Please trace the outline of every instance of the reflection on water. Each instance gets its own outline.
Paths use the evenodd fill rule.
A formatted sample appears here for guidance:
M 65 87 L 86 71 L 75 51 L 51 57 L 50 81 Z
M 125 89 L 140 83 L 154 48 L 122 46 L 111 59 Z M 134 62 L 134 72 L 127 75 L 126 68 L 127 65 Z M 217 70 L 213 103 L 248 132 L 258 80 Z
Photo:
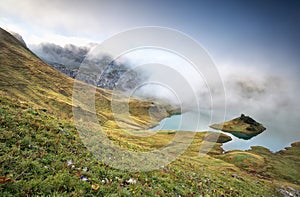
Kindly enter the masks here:
M 296 119 L 292 119 L 289 117 L 271 117 L 261 114 L 252 117 L 259 122 L 263 124 L 267 129 L 262 133 L 254 137 L 249 140 L 240 139 L 228 133 L 223 132 L 228 135 L 231 136 L 233 140 L 222 145 L 224 150 L 234 150 L 232 149 L 246 150 L 253 146 L 263 146 L 270 149 L 272 151 L 277 151 L 283 149 L 288 146 L 293 142 L 300 141 L 300 122 Z M 193 112 L 189 112 L 179 115 L 175 115 L 171 117 L 164 119 L 159 123 L 161 124 L 151 129 L 155 130 L 177 130 L 200 131 L 209 131 L 222 132 L 208 127 L 210 125 L 217 122 L 211 122 L 210 112 L 204 110 L 199 113 Z M 229 120 L 238 117 L 241 113 L 237 113 L 233 114 L 226 114 L 226 120 Z

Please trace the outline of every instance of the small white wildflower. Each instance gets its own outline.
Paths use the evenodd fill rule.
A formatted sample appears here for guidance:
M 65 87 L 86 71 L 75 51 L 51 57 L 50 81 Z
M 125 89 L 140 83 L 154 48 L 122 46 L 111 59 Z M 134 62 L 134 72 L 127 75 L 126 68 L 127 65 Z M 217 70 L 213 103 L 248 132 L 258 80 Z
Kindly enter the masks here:
M 125 182 L 128 182 L 126 183 L 132 184 L 136 184 L 136 180 L 131 178 Z
M 69 166 L 73 164 L 73 163 L 72 159 L 68 160 L 67 161 L 67 165 Z
M 82 170 L 85 172 L 89 171 L 88 170 L 87 166 L 86 168 L 85 166 Z

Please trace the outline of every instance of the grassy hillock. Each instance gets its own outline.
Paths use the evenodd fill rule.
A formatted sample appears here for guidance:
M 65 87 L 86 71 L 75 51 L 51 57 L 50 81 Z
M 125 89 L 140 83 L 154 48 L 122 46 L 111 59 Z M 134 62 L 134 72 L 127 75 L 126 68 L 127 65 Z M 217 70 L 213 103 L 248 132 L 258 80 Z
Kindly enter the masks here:
M 128 172 L 115 169 L 97 159 L 83 144 L 72 119 L 72 90 L 74 81 L 49 67 L 5 31 L 0 29 L 0 166 L 0 196 L 200 196 L 280 196 L 282 191 L 299 190 L 299 143 L 295 143 L 292 147 L 274 154 L 262 147 L 254 147 L 248 151 L 234 151 L 224 154 L 220 142 L 231 140 L 223 135 L 217 143 L 211 142 L 212 137 L 204 138 L 207 134 L 203 132 L 196 133 L 190 146 L 179 158 L 168 165 L 150 172 Z M 131 100 L 131 115 L 136 121 L 136 125 L 128 124 L 125 129 L 118 128 L 113 119 L 110 107 L 112 91 L 97 89 L 96 98 L 97 115 L 110 140 L 118 144 L 123 148 L 135 152 L 144 152 L 157 149 L 167 144 L 174 139 L 176 131 L 160 131 L 148 137 L 133 137 L 132 132 L 147 133 L 147 130 L 131 130 L 135 128 L 145 128 L 149 123 L 153 124 L 165 116 L 170 115 L 170 106 L 163 105 L 157 113 L 157 120 L 148 119 L 148 110 L 154 104 L 149 101 Z M 214 146 L 208 154 L 202 155 L 198 152 L 205 143 Z M 189 136 L 189 132 L 177 131 Z M 121 98 L 118 102 L 125 102 Z M 124 119 L 125 126 L 128 121 Z
M 263 131 L 267 129 L 261 124 L 255 121 L 255 120 L 248 116 L 246 116 L 243 114 L 239 117 L 226 122 L 215 124 L 211 125 L 210 127 L 215 129 L 222 130 L 222 131 L 230 133 L 235 136 L 239 138 L 245 139 L 247 140 L 263 132 Z

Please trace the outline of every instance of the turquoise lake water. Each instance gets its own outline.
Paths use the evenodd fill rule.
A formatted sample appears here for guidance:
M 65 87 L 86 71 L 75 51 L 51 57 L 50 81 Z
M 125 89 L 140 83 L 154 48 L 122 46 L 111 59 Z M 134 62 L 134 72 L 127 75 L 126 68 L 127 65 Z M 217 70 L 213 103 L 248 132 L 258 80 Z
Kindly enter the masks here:
M 272 118 L 272 116 L 257 115 L 257 117 L 252 117 L 256 120 L 264 125 L 267 129 L 262 133 L 248 140 L 240 139 L 228 133 L 222 132 L 232 137 L 233 140 L 222 145 L 224 150 L 231 150 L 235 149 L 244 150 L 250 149 L 251 146 L 263 146 L 269 149 L 274 152 L 278 151 L 287 147 L 293 142 L 300 141 L 300 131 L 299 122 L 300 121 L 286 118 Z M 217 122 L 211 122 L 210 112 L 205 110 L 200 112 L 190 112 L 184 113 L 180 115 L 175 115 L 168 118 L 163 119 L 158 126 L 151 129 L 156 130 L 174 130 L 201 131 L 214 131 L 221 132 L 223 131 L 214 130 L 208 126 Z M 230 120 L 241 115 L 236 113 L 234 114 L 226 114 L 225 120 Z

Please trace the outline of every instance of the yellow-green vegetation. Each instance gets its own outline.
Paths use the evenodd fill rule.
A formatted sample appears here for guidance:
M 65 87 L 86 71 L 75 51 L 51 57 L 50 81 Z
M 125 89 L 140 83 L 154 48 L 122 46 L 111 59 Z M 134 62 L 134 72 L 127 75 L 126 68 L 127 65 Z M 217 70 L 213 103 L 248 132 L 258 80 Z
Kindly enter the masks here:
M 210 126 L 212 128 L 224 131 L 230 133 L 239 138 L 245 139 L 249 139 L 263 132 L 266 128 L 261 124 L 255 121 L 255 120 L 248 116 L 245 116 L 243 113 L 241 116 L 232 120 L 222 123 L 214 124 Z
M 215 133 L 207 134 L 203 132 L 197 133 L 188 149 L 176 160 L 166 166 L 161 166 L 160 169 L 149 172 L 126 172 L 115 169 L 99 160 L 84 146 L 72 119 L 72 97 L 73 80 L 50 68 L 24 47 L 5 31 L 0 30 L 0 163 L 0 196 L 200 196 L 281 196 L 279 189 L 295 188 L 299 191 L 299 143 L 294 143 L 292 147 L 274 154 L 262 147 L 254 147 L 248 151 L 234 151 L 224 154 L 220 144 L 230 139 L 222 134 L 217 143 L 213 142 Z M 105 131 L 110 140 L 126 149 L 137 152 L 144 152 L 160 148 L 172 141 L 177 132 L 189 135 L 187 131 L 160 131 L 148 137 L 137 137 L 131 134 L 138 132 L 147 133 L 156 131 L 138 130 L 132 128 L 144 128 L 149 123 L 153 124 L 165 116 L 169 115 L 173 109 L 169 106 L 159 106 L 158 114 L 155 120 L 150 119 L 147 115 L 149 108 L 153 106 L 152 102 L 132 99 L 130 105 L 131 116 L 135 119 L 136 125 L 127 124 L 127 129 L 118 128 L 111 113 L 110 106 L 112 91 L 97 89 L 96 100 L 97 115 L 100 123 L 105 127 Z M 208 154 L 203 155 L 199 154 L 200 147 L 208 144 L 214 147 Z M 125 126 L 128 120 L 124 119 Z
M 230 163 L 232 163 L 236 166 L 246 171 L 251 174 L 255 175 L 256 177 L 260 177 L 278 184 L 279 183 L 283 185 L 288 186 L 299 188 L 300 182 L 300 160 L 299 156 L 300 150 L 300 142 L 292 143 L 292 146 L 278 152 L 274 153 L 270 152 L 267 148 L 257 146 L 251 147 L 251 149 L 246 151 L 242 151 L 236 150 L 227 152 L 226 154 L 219 155 L 215 155 L 214 154 L 215 158 L 219 158 Z
M 225 143 L 231 141 L 232 139 L 231 137 L 222 133 L 210 133 L 205 137 L 205 141 L 216 142 L 221 143 Z
M 0 83 L 1 91 L 9 96 L 20 99 L 20 101 L 29 102 L 41 108 L 45 108 L 50 113 L 54 113 L 62 118 L 68 119 L 72 118 L 72 96 L 74 80 L 55 70 L 42 61 L 28 49 L 20 45 L 19 41 L 0 28 L 0 47 L 1 51 L 0 56 L 1 63 L 0 72 Z M 126 119 L 121 120 L 127 127 L 142 128 L 149 124 L 155 125 L 160 120 L 170 115 L 171 111 L 177 110 L 167 105 L 163 107 L 155 105 L 150 101 L 142 101 L 135 99 L 131 99 L 129 103 L 132 118 L 135 120 L 136 124 L 134 125 Z M 111 111 L 111 104 L 112 94 L 118 95 L 113 97 L 118 98 L 116 102 L 127 103 L 118 93 L 98 88 L 97 87 L 95 95 L 95 104 L 97 108 L 97 114 L 104 127 L 116 127 Z M 153 119 L 149 119 L 148 110 L 152 107 L 158 110 Z M 82 96 L 94 94 L 93 89 L 89 88 L 84 90 Z M 83 103 L 79 103 L 80 107 L 86 108 Z M 89 86 L 87 85 L 83 85 L 82 88 Z M 77 104 L 75 99 L 74 103 Z

